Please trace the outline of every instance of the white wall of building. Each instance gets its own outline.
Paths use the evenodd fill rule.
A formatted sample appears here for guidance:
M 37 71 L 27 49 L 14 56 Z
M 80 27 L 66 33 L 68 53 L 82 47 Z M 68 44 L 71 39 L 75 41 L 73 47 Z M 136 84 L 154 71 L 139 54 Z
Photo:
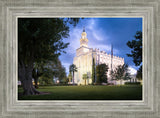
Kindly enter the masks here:
M 86 32 L 82 32 L 81 36 L 82 36 L 80 40 L 80 46 L 76 51 L 76 56 L 74 57 L 73 64 L 75 64 L 78 69 L 78 72 L 75 72 L 75 78 L 74 76 L 75 83 L 84 85 L 84 80 L 82 79 L 83 75 L 84 74 L 88 74 L 89 78 L 87 84 L 91 84 L 92 82 L 92 70 L 93 56 L 95 59 L 95 63 L 96 65 L 100 64 L 104 64 L 108 65 L 109 69 L 107 75 L 109 84 L 110 83 L 118 84 L 118 82 L 114 81 L 112 81 L 110 76 L 111 70 L 111 55 L 106 53 L 105 51 L 101 51 L 98 49 L 93 50 L 93 49 L 88 47 L 88 40 L 86 36 L 87 36 Z M 112 61 L 112 70 L 113 70 L 119 65 L 123 65 L 124 63 L 124 58 L 119 57 L 115 56 L 113 56 Z M 85 31 L 84 29 L 83 31 Z

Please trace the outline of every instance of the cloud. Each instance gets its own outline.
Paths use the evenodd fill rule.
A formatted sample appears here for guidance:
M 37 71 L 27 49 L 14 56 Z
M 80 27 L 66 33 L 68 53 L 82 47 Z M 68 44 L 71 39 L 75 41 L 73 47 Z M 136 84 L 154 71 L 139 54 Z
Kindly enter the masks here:
M 137 70 L 131 66 L 129 66 L 128 69 L 130 74 L 132 75 L 136 75 L 137 74 Z
M 67 74 L 69 71 L 69 66 L 72 62 L 73 64 L 73 59 L 76 54 L 76 49 L 80 47 L 80 42 L 81 34 L 83 30 L 83 26 L 85 26 L 85 30 L 87 34 L 87 37 L 89 41 L 88 43 L 88 47 L 95 49 L 95 48 L 99 48 L 101 50 L 99 51 L 104 51 L 108 53 L 109 55 L 111 52 L 111 40 L 114 40 L 109 37 L 113 37 L 106 33 L 106 30 L 103 30 L 101 26 L 100 28 L 98 25 L 98 20 L 94 18 L 88 18 L 90 19 L 85 19 L 80 21 L 80 22 L 76 27 L 70 28 L 70 37 L 66 39 L 66 42 L 68 42 L 71 44 L 65 50 L 67 53 L 65 55 L 61 55 L 61 58 L 62 66 L 63 64 L 66 69 Z M 121 50 L 119 50 L 113 47 L 113 54 L 116 55 L 120 54 Z M 131 68 L 131 72 L 134 73 L 136 73 L 135 72 L 134 68 Z M 66 58 L 67 56 L 67 60 Z
M 92 19 L 88 20 L 87 25 L 85 25 L 87 28 L 91 30 L 94 29 L 95 25 L 95 20 L 91 18 Z
M 80 42 L 79 42 L 81 35 L 82 29 L 76 28 L 71 31 L 70 32 L 70 36 L 67 41 L 70 43 L 67 49 L 66 50 L 68 54 L 74 55 L 76 51 L 76 49 L 80 46 Z
M 68 50 L 66 50 L 68 54 L 73 55 L 75 55 L 76 51 L 76 49 L 80 47 L 80 42 L 81 34 L 83 30 L 83 25 L 85 25 L 86 33 L 87 33 L 87 37 L 89 41 L 88 44 L 90 48 L 96 48 L 103 47 L 105 48 L 102 48 L 106 50 L 106 46 L 107 46 L 107 51 L 109 51 L 110 50 L 109 45 L 102 45 L 104 46 L 100 45 L 99 46 L 99 47 L 94 45 L 93 43 L 97 41 L 99 41 L 96 43 L 100 43 L 99 42 L 104 40 L 108 42 L 107 40 L 110 38 L 104 34 L 103 30 L 100 28 L 98 29 L 96 25 L 97 24 L 95 19 L 91 18 L 92 19 L 87 20 L 87 23 L 84 19 L 84 22 L 82 19 L 82 23 L 72 29 L 71 28 L 70 34 L 70 36 L 67 40 L 70 44 L 67 49 Z
M 101 41 L 105 39 L 103 38 L 101 34 L 100 36 L 100 33 L 94 32 L 93 30 L 92 35 L 95 39 Z
M 99 41 L 106 40 L 107 38 L 107 41 L 109 37 L 106 35 L 102 29 L 103 28 L 98 27 L 97 25 L 98 23 L 96 19 L 92 19 L 92 17 L 89 21 L 88 19 L 87 25 L 85 25 L 87 31 L 89 31 L 90 35 L 91 37 L 92 35 L 92 38 Z

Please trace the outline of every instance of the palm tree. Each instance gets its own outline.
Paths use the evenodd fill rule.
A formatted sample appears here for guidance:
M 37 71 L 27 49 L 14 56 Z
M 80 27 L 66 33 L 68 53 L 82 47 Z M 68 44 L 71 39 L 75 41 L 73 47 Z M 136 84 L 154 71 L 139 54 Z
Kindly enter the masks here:
M 83 78 L 85 81 L 85 86 L 86 84 L 86 80 L 88 79 L 88 75 L 87 74 L 83 74 Z
M 73 85 L 74 83 L 74 72 L 77 72 L 77 68 L 76 65 L 72 64 L 71 66 L 70 64 L 69 71 L 73 73 Z

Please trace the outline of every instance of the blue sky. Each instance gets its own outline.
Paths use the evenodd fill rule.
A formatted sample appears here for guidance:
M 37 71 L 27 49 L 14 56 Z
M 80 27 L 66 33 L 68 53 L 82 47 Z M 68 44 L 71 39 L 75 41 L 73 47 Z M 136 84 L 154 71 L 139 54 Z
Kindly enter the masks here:
M 64 39 L 64 42 L 68 42 L 71 44 L 64 50 L 68 53 L 64 54 L 63 54 L 59 57 L 63 65 L 66 69 L 67 74 L 69 71 L 69 65 L 73 63 L 73 58 L 75 57 L 76 53 L 76 49 L 80 47 L 80 42 L 81 34 L 83 30 L 83 27 L 85 27 L 85 32 L 86 30 L 88 41 L 89 39 L 88 46 L 91 48 L 98 48 L 102 51 L 105 51 L 110 54 L 111 52 L 111 43 L 113 46 L 113 55 L 121 57 L 123 57 L 125 61 L 129 66 L 130 72 L 134 74 L 138 68 L 134 65 L 133 60 L 131 57 L 127 57 L 127 55 L 126 54 L 131 52 L 131 50 L 126 44 L 129 40 L 133 40 L 136 33 L 136 31 L 142 31 L 142 18 L 84 18 L 86 19 L 81 19 L 79 23 L 78 23 L 76 27 L 74 27 L 70 25 L 70 37 L 66 39 Z

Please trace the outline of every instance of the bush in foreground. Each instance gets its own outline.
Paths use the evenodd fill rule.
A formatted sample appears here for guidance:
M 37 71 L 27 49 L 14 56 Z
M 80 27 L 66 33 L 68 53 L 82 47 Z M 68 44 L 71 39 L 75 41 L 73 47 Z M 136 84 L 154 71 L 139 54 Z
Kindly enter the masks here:
M 125 85 L 140 85 L 142 83 L 140 82 L 125 82 Z

